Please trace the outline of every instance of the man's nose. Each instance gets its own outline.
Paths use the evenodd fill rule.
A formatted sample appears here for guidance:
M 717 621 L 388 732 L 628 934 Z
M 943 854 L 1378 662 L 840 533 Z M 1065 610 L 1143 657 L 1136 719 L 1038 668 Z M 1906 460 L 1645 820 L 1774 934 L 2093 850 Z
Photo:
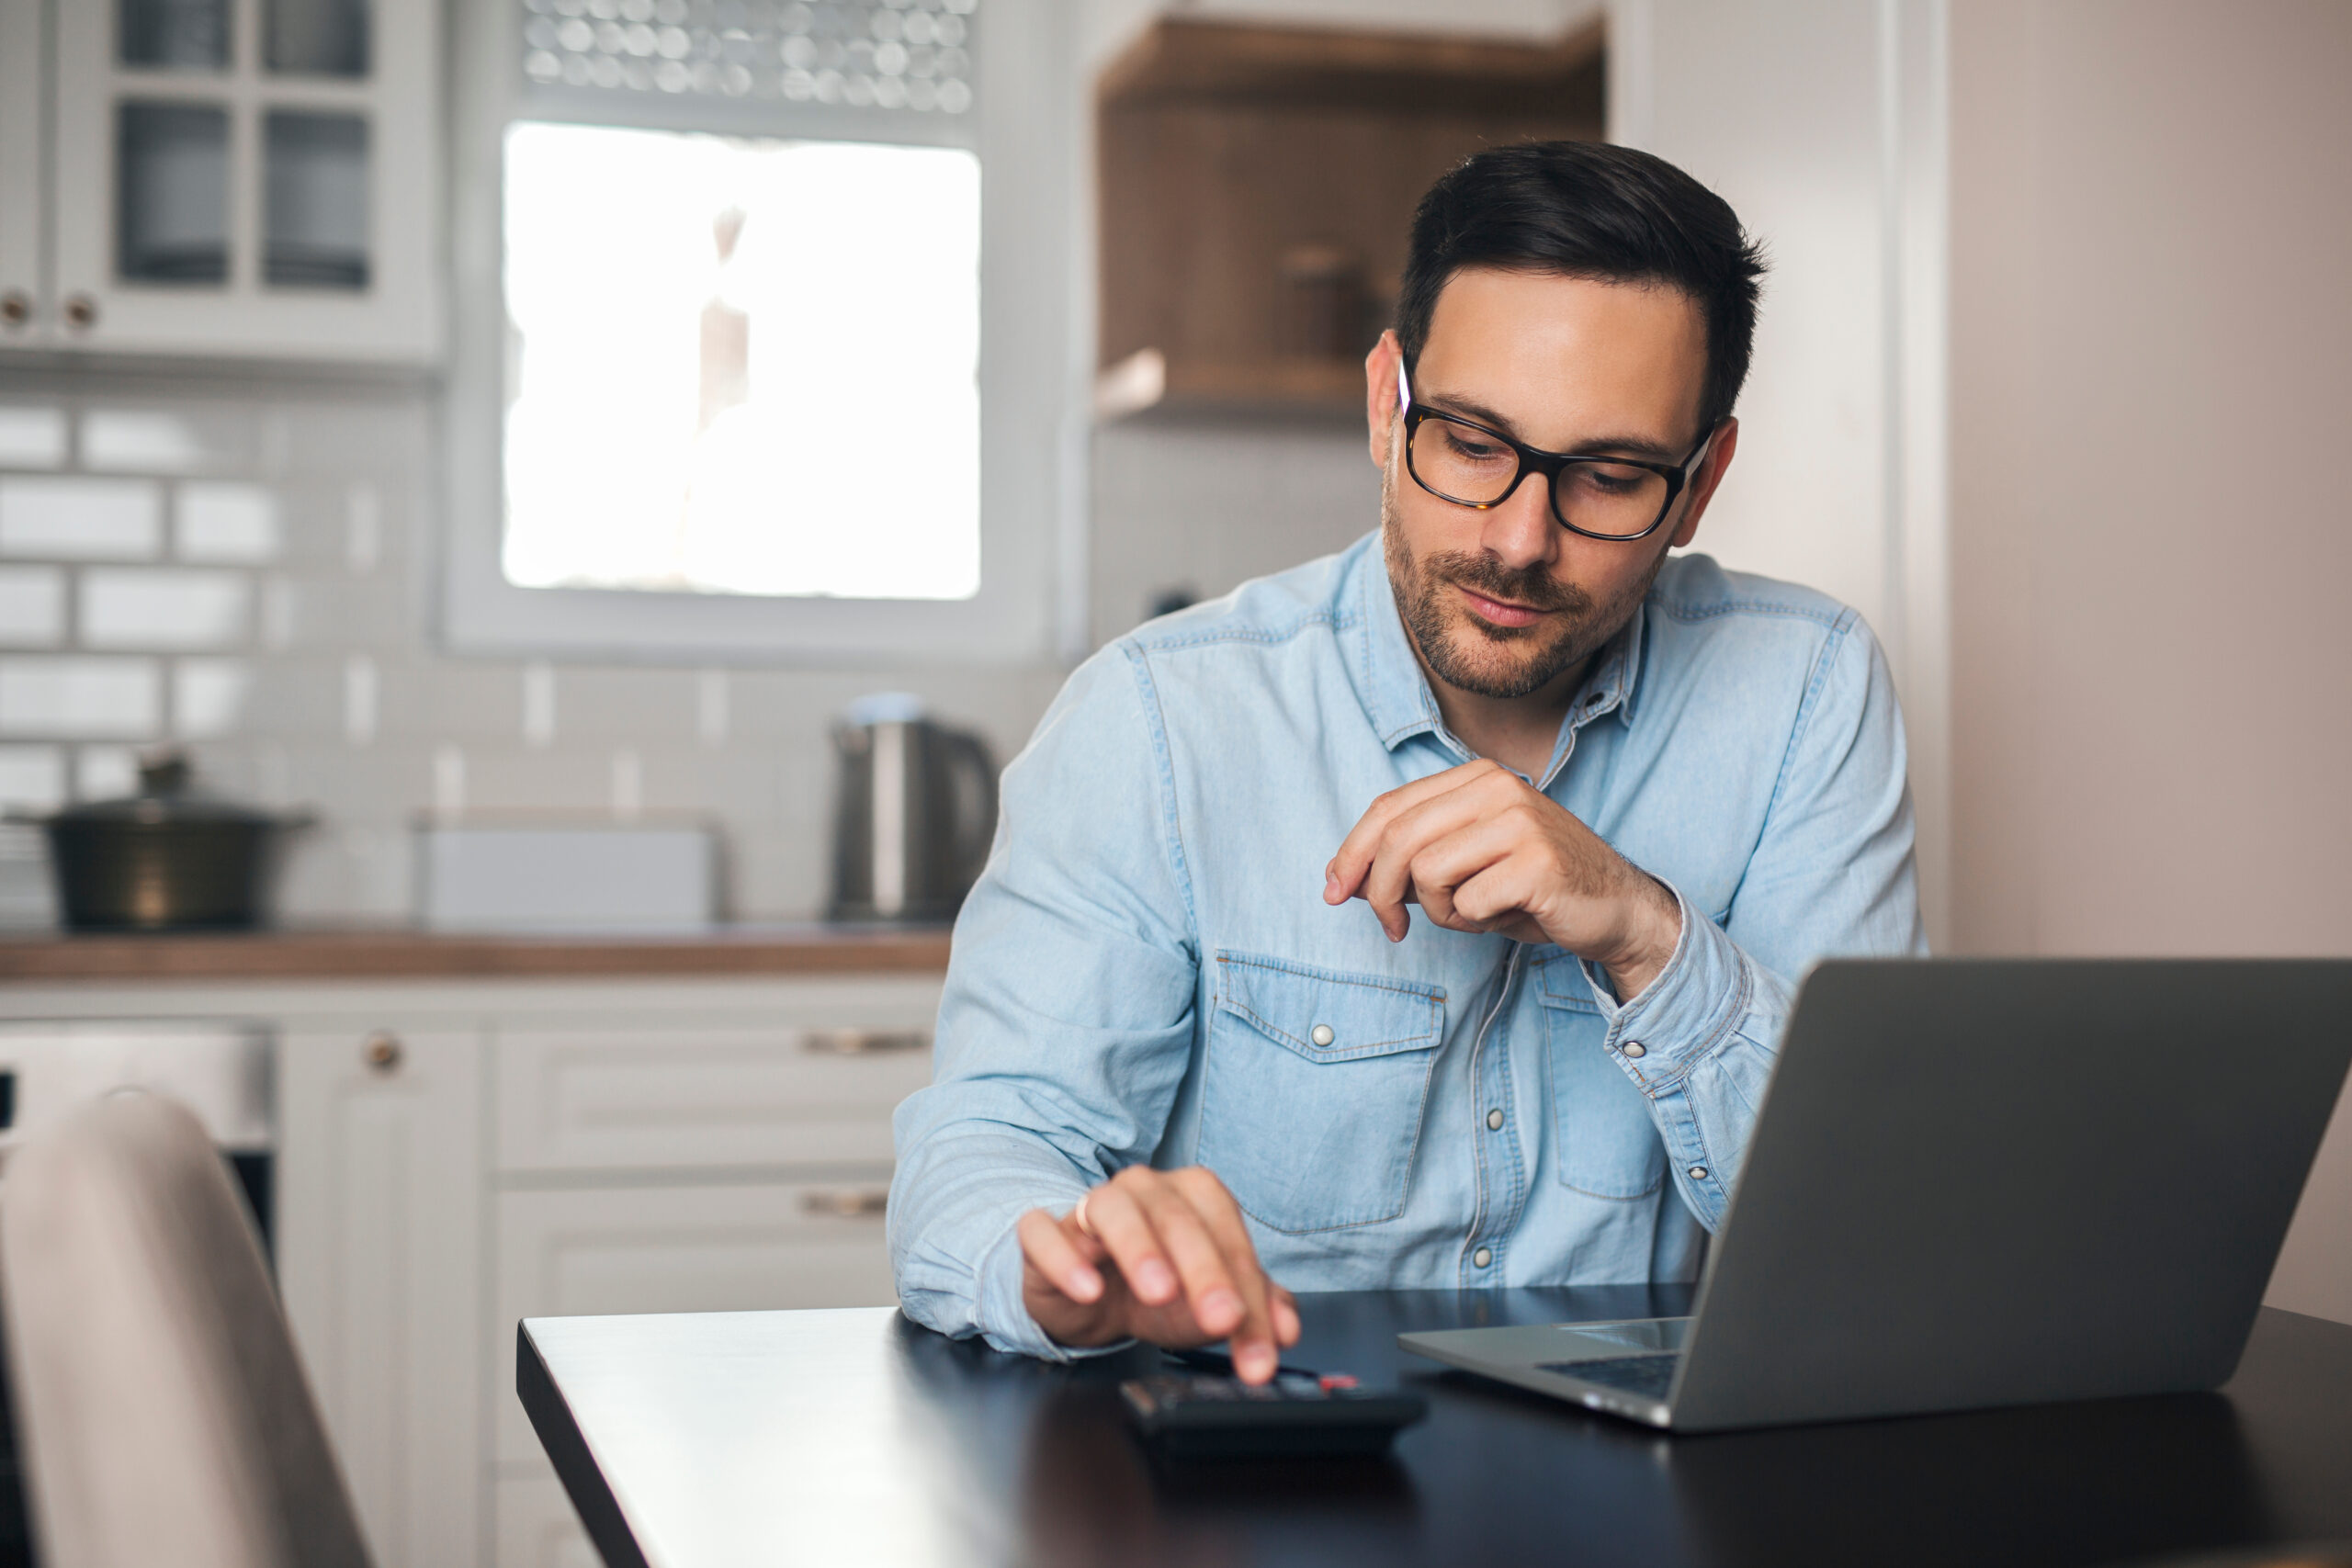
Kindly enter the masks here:
M 1522 569 L 1549 561 L 1557 547 L 1558 527 L 1551 513 L 1549 483 L 1544 476 L 1532 473 L 1524 475 L 1512 492 L 1486 513 L 1481 542 L 1487 551 L 1512 569 Z

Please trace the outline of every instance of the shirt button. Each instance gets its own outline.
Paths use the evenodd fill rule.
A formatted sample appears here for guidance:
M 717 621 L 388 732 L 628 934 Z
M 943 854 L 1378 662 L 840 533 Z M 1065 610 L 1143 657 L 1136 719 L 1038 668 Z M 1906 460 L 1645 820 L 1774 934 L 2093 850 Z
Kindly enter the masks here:
M 1706 1179 L 1708 1172 L 1707 1167 L 1694 1165 L 1688 1169 L 1688 1176 L 1694 1180 L 1701 1180 Z
M 1329 1046 L 1335 1039 L 1334 1030 L 1327 1024 L 1317 1024 L 1312 1029 L 1310 1038 L 1316 1046 Z
M 1489 1248 L 1482 1247 L 1474 1251 L 1472 1260 L 1476 1268 L 1484 1269 L 1491 1265 L 1493 1254 Z
M 1503 1112 L 1498 1108 L 1489 1111 L 1486 1118 L 1486 1123 L 1489 1130 L 1499 1130 L 1505 1122 Z
M 1645 1055 L 1645 1048 L 1639 1041 L 1628 1041 L 1622 1047 L 1622 1054 L 1628 1058 L 1640 1058 Z

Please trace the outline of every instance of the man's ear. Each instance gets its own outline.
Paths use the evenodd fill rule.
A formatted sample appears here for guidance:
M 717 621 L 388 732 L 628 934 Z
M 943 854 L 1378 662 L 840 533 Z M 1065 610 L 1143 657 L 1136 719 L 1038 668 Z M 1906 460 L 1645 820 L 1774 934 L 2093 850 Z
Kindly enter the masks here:
M 1696 535 L 1702 517 L 1736 452 L 1738 423 L 1736 417 L 1726 419 L 1711 443 L 1705 459 L 1692 476 L 1685 512 L 1669 542 L 1672 548 L 1687 547 Z
M 1365 359 L 1367 411 L 1370 456 L 1374 466 L 1385 471 L 1395 420 L 1398 417 L 1398 374 L 1402 357 L 1401 345 L 1394 330 L 1384 331 Z

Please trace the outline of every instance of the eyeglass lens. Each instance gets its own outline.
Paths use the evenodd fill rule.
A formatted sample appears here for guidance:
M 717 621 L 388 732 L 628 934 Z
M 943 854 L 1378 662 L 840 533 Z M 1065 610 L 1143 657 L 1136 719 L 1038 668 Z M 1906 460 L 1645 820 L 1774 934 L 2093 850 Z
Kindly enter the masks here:
M 1629 537 L 1639 536 L 1654 526 L 1670 498 L 1667 476 L 1644 468 L 1599 460 L 1580 460 L 1565 465 L 1553 479 L 1553 504 L 1558 516 L 1572 526 L 1593 536 Z M 1460 503 L 1487 507 L 1504 500 L 1519 472 L 1518 457 L 1510 447 L 1481 431 L 1440 416 L 1426 417 L 1414 433 L 1408 455 L 1415 479 L 1439 495 Z

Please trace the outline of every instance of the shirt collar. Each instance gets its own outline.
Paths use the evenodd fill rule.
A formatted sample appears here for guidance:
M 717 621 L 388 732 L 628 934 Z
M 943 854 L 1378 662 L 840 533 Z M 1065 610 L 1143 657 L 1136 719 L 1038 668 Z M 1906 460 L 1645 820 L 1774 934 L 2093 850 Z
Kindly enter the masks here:
M 1398 614 L 1378 533 L 1374 534 L 1357 558 L 1354 588 L 1357 631 L 1356 675 L 1363 708 L 1384 747 L 1393 751 L 1407 739 L 1420 733 L 1443 733 L 1442 716 Z M 1629 623 L 1601 649 L 1562 727 L 1561 746 L 1576 729 L 1613 710 L 1623 724 L 1630 728 L 1643 662 L 1646 603 L 1637 606 Z
M 1413 735 L 1442 730 L 1442 716 L 1399 616 L 1379 533 L 1374 533 L 1356 562 L 1357 682 L 1364 710 L 1383 745 L 1392 751 Z

